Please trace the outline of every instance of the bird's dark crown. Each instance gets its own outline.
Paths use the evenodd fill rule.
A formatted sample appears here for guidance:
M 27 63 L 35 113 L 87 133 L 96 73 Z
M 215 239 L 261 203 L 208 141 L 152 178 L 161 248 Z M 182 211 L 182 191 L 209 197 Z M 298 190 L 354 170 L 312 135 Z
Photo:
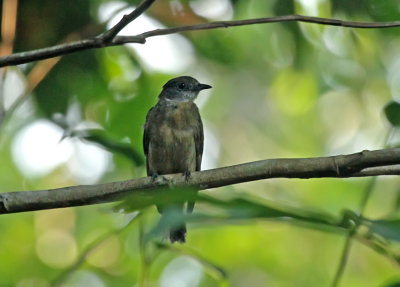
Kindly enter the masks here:
M 163 87 L 163 89 L 159 96 L 160 99 L 164 99 L 178 101 L 193 101 L 201 90 L 211 88 L 211 85 L 202 84 L 192 77 L 188 76 L 183 76 L 175 78 L 168 81 Z

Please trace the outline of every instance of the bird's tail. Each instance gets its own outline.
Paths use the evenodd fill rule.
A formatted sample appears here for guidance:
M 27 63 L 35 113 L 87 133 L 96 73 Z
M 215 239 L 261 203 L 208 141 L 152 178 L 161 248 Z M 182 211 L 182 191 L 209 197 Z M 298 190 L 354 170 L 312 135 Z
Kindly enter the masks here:
M 185 223 L 183 223 L 177 227 L 170 229 L 170 235 L 169 235 L 171 243 L 177 242 L 181 243 L 185 243 L 186 233 L 186 227 Z

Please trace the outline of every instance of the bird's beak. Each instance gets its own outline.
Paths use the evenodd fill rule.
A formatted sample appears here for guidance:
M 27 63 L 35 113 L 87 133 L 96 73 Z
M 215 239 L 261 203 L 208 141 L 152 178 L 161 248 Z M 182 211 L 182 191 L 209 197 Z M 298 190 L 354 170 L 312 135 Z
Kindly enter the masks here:
M 208 89 L 212 88 L 212 86 L 205 84 L 198 84 L 197 88 L 200 92 L 200 90 Z

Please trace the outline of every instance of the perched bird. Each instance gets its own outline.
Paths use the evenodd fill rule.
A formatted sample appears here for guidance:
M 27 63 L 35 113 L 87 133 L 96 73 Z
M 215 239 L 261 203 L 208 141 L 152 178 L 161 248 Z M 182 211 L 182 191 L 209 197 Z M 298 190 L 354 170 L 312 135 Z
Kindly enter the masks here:
M 211 88 L 210 85 L 202 84 L 192 77 L 186 76 L 181 76 L 170 80 L 164 85 L 156 105 L 150 109 L 147 115 L 144 130 L 143 146 L 146 157 L 147 175 L 154 177 L 164 174 L 181 173 L 188 177 L 192 171 L 199 171 L 201 167 L 204 137 L 203 132 L 203 126 L 199 111 L 194 101 L 201 90 Z M 186 229 L 185 223 L 172 229 L 169 236 L 172 243 L 177 241 L 181 243 L 185 243 Z M 190 214 L 194 207 L 194 202 L 188 202 L 187 210 Z M 173 207 L 178 208 L 179 212 L 183 212 L 183 203 Z M 163 209 L 169 207 L 157 206 L 159 212 L 162 213 Z

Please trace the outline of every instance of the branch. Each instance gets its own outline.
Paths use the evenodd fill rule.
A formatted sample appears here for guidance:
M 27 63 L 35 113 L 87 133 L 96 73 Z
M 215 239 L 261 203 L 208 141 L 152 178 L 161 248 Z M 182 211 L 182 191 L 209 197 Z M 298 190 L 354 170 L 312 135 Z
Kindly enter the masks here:
M 289 159 L 270 159 L 198 172 L 193 172 L 188 183 L 182 174 L 163 175 L 154 180 L 148 177 L 104 184 L 75 186 L 46 190 L 10 192 L 0 194 L 0 214 L 55 208 L 95 204 L 120 200 L 125 196 L 137 193 L 151 195 L 150 191 L 171 186 L 192 187 L 201 190 L 263 179 L 280 178 L 310 178 L 333 177 L 339 178 L 372 176 L 373 175 L 400 175 L 400 148 L 371 151 L 364 151 L 354 154 L 325 157 Z
M 142 12 L 143 6 L 147 7 L 153 2 L 144 0 L 137 9 L 130 14 L 126 16 L 115 26 L 101 36 L 95 38 L 78 41 L 50 47 L 25 52 L 17 53 L 2 57 L 0 57 L 0 67 L 21 64 L 63 55 L 85 50 L 120 45 L 128 43 L 137 43 L 144 44 L 147 38 L 157 36 L 166 35 L 190 31 L 204 30 L 256 24 L 283 22 L 295 22 L 293 21 L 312 23 L 316 24 L 354 28 L 385 28 L 400 27 L 400 21 L 388 22 L 363 22 L 345 21 L 334 19 L 296 15 L 288 15 L 272 17 L 240 20 L 215 22 L 161 29 L 157 29 L 133 36 L 115 36 L 114 33 L 119 31 L 129 23 L 129 20 L 133 20 L 138 16 L 137 13 Z M 135 12 L 143 5 L 139 12 Z
M 146 10 L 156 1 L 154 0 L 143 0 L 136 8 L 136 9 L 129 14 L 128 15 L 124 15 L 122 19 L 113 27 L 100 36 L 104 43 L 108 43 L 112 41 L 119 32 L 126 26 L 138 17 Z
M 101 48 L 107 46 L 111 46 L 124 44 L 123 39 L 117 39 L 116 35 L 126 26 L 134 20 L 153 4 L 154 0 L 143 0 L 136 8 L 136 9 L 129 14 L 123 16 L 121 20 L 114 26 L 99 36 L 94 38 L 71 42 L 72 43 L 62 44 L 46 48 L 34 50 L 26 52 L 17 53 L 2 57 L 0 57 L 0 67 L 12 65 L 16 65 L 31 62 L 33 61 L 46 59 L 89 49 Z M 136 37 L 126 37 L 126 43 L 144 43 L 143 39 L 136 39 Z M 114 39 L 117 43 L 112 43 Z
M 357 233 L 362 221 L 363 216 L 369 199 L 370 199 L 372 192 L 376 185 L 377 177 L 371 177 L 368 183 L 365 188 L 364 195 L 360 203 L 360 210 L 358 215 L 356 215 L 357 219 L 351 219 L 354 223 L 348 231 L 347 231 L 344 245 L 338 266 L 334 277 L 331 286 L 334 287 L 338 286 L 343 275 L 349 257 L 352 244 L 352 240 Z M 394 131 L 393 127 L 388 130 L 388 131 L 384 139 L 384 147 L 388 149 L 388 143 Z M 372 246 L 374 246 L 371 241 Z M 386 251 L 382 253 L 387 253 Z

